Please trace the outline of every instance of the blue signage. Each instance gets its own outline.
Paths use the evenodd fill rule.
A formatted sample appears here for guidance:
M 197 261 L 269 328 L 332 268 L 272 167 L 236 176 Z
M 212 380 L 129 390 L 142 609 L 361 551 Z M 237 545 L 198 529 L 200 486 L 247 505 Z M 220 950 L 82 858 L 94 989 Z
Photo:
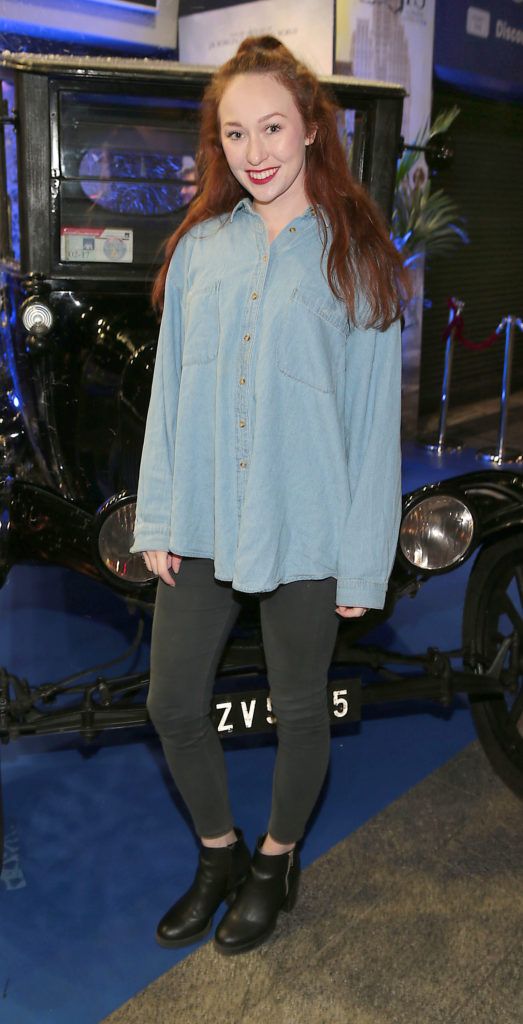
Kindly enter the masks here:
M 508 99 L 523 98 L 523 0 L 474 0 L 473 4 L 465 0 L 436 0 L 436 12 L 434 53 L 434 70 L 438 78 L 482 95 Z

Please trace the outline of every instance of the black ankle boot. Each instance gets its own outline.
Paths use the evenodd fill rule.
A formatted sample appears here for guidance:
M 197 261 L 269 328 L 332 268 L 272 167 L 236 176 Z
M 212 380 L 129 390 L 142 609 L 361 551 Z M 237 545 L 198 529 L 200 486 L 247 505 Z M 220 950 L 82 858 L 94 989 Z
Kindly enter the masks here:
M 156 935 L 158 943 L 164 947 L 180 947 L 191 943 L 204 936 L 210 929 L 213 915 L 222 901 L 226 899 L 230 903 L 234 900 L 238 888 L 247 877 L 250 863 L 250 855 L 241 831 L 236 828 L 237 841 L 229 846 L 222 848 L 214 848 L 201 846 L 198 866 L 193 884 L 190 888 L 166 913 L 159 923 Z
M 263 835 L 258 841 L 247 880 L 241 888 L 231 909 L 227 912 L 217 928 L 215 936 L 215 945 L 222 954 L 233 954 L 248 951 L 263 943 L 273 931 L 280 910 L 291 911 L 295 903 L 300 872 L 299 854 L 296 848 L 288 853 L 277 855 L 267 855 L 262 853 L 260 849 L 265 837 Z

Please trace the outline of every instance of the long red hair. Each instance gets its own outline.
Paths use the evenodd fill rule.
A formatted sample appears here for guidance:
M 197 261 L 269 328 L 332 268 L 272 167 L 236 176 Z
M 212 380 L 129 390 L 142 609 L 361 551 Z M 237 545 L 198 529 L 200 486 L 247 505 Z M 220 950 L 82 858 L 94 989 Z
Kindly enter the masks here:
M 399 317 L 403 301 L 409 292 L 408 276 L 397 251 L 390 239 L 385 221 L 380 211 L 362 185 L 355 181 L 348 167 L 346 155 L 338 134 L 336 106 L 311 70 L 300 62 L 280 41 L 271 36 L 247 37 L 240 45 L 236 54 L 216 71 L 204 93 L 201 110 L 200 144 L 196 159 L 198 186 L 185 218 L 165 244 L 165 260 L 154 282 L 152 294 L 153 303 L 158 310 L 162 308 L 167 272 L 172 255 L 181 237 L 197 224 L 231 211 L 239 200 L 249 194 L 240 184 L 229 169 L 220 140 L 219 103 L 233 76 L 252 73 L 270 74 L 291 92 L 307 133 L 316 130 L 315 140 L 306 148 L 305 193 L 319 221 L 325 251 L 327 243 L 327 221 L 330 226 L 332 238 L 327 257 L 327 276 L 332 293 L 345 301 L 350 319 L 355 322 L 357 293 L 361 289 L 367 299 L 369 310 L 366 325 L 384 329 Z

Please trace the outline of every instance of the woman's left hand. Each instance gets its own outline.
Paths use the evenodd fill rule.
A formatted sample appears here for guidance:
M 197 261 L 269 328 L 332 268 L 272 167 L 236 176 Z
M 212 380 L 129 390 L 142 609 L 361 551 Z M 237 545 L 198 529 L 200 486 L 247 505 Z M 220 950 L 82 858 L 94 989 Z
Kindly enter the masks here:
M 336 612 L 344 618 L 361 617 L 369 609 L 365 608 L 356 606 L 336 606 Z

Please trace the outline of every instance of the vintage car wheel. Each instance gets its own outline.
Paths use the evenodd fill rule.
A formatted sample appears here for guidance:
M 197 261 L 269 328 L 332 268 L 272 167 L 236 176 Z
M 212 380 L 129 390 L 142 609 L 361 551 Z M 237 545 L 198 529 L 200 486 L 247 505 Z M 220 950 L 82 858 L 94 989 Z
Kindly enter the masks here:
M 505 688 L 504 695 L 494 695 L 488 700 L 471 697 L 471 709 L 479 740 L 496 773 L 518 796 L 523 797 L 523 534 L 516 534 L 484 550 L 479 556 L 469 579 L 466 597 L 463 624 L 464 648 L 477 671 L 498 673 Z

